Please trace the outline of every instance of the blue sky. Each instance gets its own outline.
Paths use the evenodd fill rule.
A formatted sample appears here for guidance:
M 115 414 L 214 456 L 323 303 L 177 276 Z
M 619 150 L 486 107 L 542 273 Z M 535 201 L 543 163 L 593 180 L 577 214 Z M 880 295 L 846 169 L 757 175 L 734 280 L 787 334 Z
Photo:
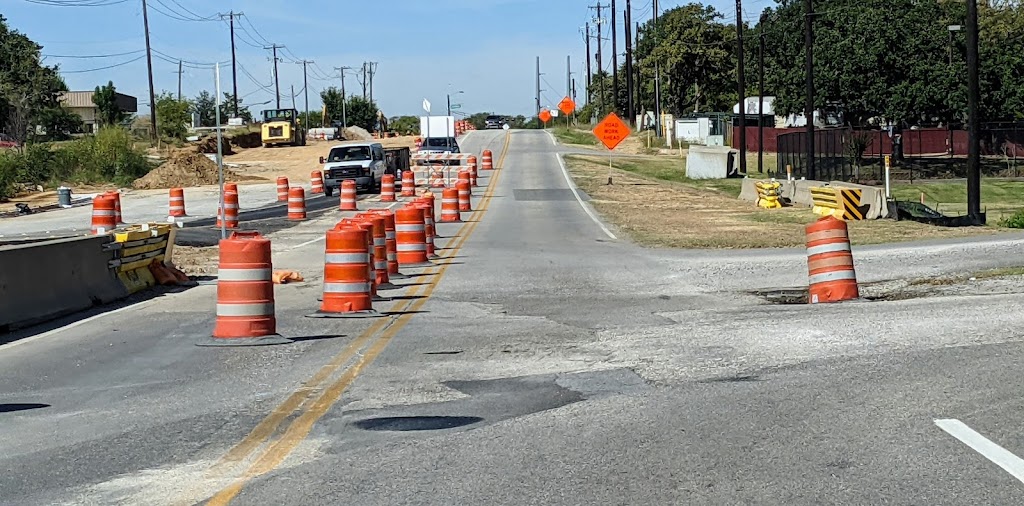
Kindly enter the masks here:
M 334 67 L 349 66 L 358 70 L 364 61 L 380 62 L 374 80 L 374 97 L 386 115 L 420 114 L 423 97 L 433 102 L 435 113 L 443 111 L 447 91 L 465 91 L 452 101 L 463 104 L 462 111 L 532 115 L 534 111 L 535 57 L 541 57 L 543 105 L 553 107 L 566 93 L 566 56 L 570 56 L 579 97 L 583 96 L 585 50 L 580 28 L 595 15 L 587 0 L 320 0 L 150 0 L 151 45 L 164 56 L 154 57 L 155 89 L 177 92 L 177 59 L 198 63 L 226 62 L 221 69 L 222 91 L 231 91 L 230 42 L 227 21 L 184 21 L 165 14 L 185 18 L 207 17 L 233 10 L 245 12 L 245 19 L 236 22 L 239 94 L 247 105 L 274 100 L 270 52 L 259 48 L 267 41 L 286 46 L 279 68 L 283 108 L 290 105 L 292 84 L 298 95 L 298 108 L 302 109 L 302 66 L 293 62 L 301 58 L 317 62 L 310 70 L 310 108 L 320 107 L 319 90 L 341 84 Z M 47 64 L 59 64 L 71 89 L 91 89 L 112 79 L 119 91 L 139 97 L 140 105 L 148 100 L 145 58 L 126 64 L 144 54 L 141 0 L 56 0 L 60 3 L 119 2 L 110 6 L 80 7 L 41 5 L 38 0 L 0 0 L 10 25 L 44 46 Z M 190 97 L 215 87 L 212 68 L 184 68 L 183 94 Z M 772 0 L 745 0 L 744 17 L 752 20 Z M 634 20 L 651 16 L 651 0 L 633 0 Z M 735 3 L 728 0 L 710 1 L 730 19 L 735 19 Z M 347 76 L 347 92 L 361 94 L 358 76 Z M 660 0 L 662 11 L 686 2 Z M 71 58 L 67 57 L 129 53 L 108 58 Z M 605 42 L 605 61 L 611 61 L 611 42 Z M 88 72 L 70 73 L 121 64 L 113 68 Z M 254 112 L 274 105 L 253 105 Z M 626 0 L 617 0 L 620 13 Z M 620 31 L 620 52 L 625 51 Z

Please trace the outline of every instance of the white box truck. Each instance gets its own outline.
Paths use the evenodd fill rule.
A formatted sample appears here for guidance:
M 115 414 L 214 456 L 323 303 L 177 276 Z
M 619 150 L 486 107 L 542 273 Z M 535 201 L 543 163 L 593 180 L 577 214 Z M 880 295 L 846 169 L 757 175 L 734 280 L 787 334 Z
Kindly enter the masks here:
M 424 138 L 431 137 L 435 138 L 452 137 L 456 137 L 455 122 L 454 116 L 420 116 L 420 136 Z

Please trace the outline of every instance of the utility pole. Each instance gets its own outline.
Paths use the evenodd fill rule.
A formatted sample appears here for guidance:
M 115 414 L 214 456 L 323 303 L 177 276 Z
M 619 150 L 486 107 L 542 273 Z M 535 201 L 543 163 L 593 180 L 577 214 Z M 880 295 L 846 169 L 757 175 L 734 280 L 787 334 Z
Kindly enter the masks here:
M 740 172 L 746 173 L 746 127 L 745 123 L 746 109 L 745 65 L 744 60 L 743 31 L 743 21 L 742 0 L 736 0 L 736 7 L 737 17 L 736 21 L 737 33 L 737 63 L 739 106 L 738 127 L 739 125 L 739 162 Z
M 597 50 L 596 55 L 598 70 L 598 77 L 600 78 L 599 87 L 599 114 L 603 116 L 605 109 L 605 79 L 603 75 L 602 40 L 602 26 L 604 22 L 601 16 L 601 9 L 607 6 L 603 6 L 598 2 L 594 8 L 596 9 L 596 17 L 595 22 L 597 25 Z
M 572 98 L 572 81 L 571 60 L 571 56 L 567 54 L 566 64 L 567 62 L 566 86 L 567 84 L 566 92 L 566 96 Z M 572 113 L 566 115 L 567 127 L 571 126 L 571 121 Z
M 617 23 L 616 0 L 611 0 L 611 17 L 612 39 L 612 49 L 613 53 L 612 64 L 612 71 L 613 75 L 612 80 L 613 84 L 612 107 L 613 111 L 618 112 L 618 92 L 619 88 L 618 73 L 617 30 Z
M 363 99 L 366 100 L 367 98 L 367 62 L 363 62 L 362 73 L 362 85 Z
M 660 93 L 660 64 L 656 59 L 655 64 L 654 100 L 655 124 L 655 130 L 658 137 L 662 136 Z M 653 30 L 657 33 L 659 10 L 658 0 L 652 0 L 653 4 Z M 654 42 L 657 43 L 657 38 Z
M 812 17 L 813 13 L 813 0 L 805 0 L 805 62 L 806 94 L 805 112 L 806 126 L 806 146 L 807 168 L 805 177 L 809 180 L 815 180 L 816 176 L 815 164 L 814 113 L 814 90 L 813 67 L 813 46 L 814 42 Z
M 270 47 L 264 47 L 264 49 L 272 49 L 273 53 L 273 70 L 275 86 L 276 105 L 275 107 L 280 110 L 280 94 L 279 83 L 278 64 L 277 49 L 285 47 L 273 43 Z
M 369 101 L 373 103 L 373 80 L 375 73 L 375 68 L 380 63 L 376 62 L 368 62 L 369 70 Z
M 981 183 L 980 160 L 980 105 L 978 13 L 977 0 L 967 0 L 966 41 L 966 56 L 968 83 L 968 135 L 967 180 L 967 207 L 968 215 L 975 224 L 984 224 L 984 217 L 981 213 Z
M 341 79 L 342 107 L 342 115 L 343 129 L 347 129 L 347 122 L 346 105 L 347 97 L 346 93 L 345 76 L 345 71 L 352 68 L 347 66 L 335 67 L 335 69 L 339 71 Z
M 296 105 L 294 85 L 291 85 L 291 104 L 293 109 L 297 109 Z
M 151 46 L 150 41 L 150 35 L 148 23 L 148 10 L 146 0 L 142 0 L 142 7 L 144 22 L 145 39 L 149 87 L 151 126 L 151 139 L 155 141 L 158 139 L 156 105 L 153 74 Z
M 587 103 L 590 104 L 590 92 L 592 84 L 591 75 L 592 77 L 591 64 L 591 57 L 592 55 L 590 47 L 590 41 L 591 37 L 590 34 L 589 23 L 586 23 L 585 41 L 586 45 L 586 70 L 587 72 L 586 81 Z
M 176 72 L 178 76 L 177 98 L 179 102 L 182 100 L 182 85 L 183 65 L 182 60 L 179 59 L 178 71 Z
M 303 60 L 300 62 L 303 66 L 303 79 L 304 101 L 304 116 L 306 119 L 306 125 L 303 126 L 308 130 L 309 116 L 308 88 L 307 67 L 308 63 L 314 63 L 313 61 Z
M 758 119 L 758 172 L 763 174 L 764 136 L 764 127 L 763 123 L 764 115 L 763 111 L 764 105 L 764 53 L 765 47 L 764 18 L 762 18 L 758 26 L 759 36 L 759 48 L 758 52 L 759 72 L 759 96 Z
M 226 16 L 229 20 L 231 44 L 232 62 L 232 77 L 233 81 L 232 85 L 233 97 L 233 111 L 234 117 L 238 117 L 239 113 L 239 105 L 237 81 L 236 54 L 234 23 L 235 18 L 243 15 L 243 13 L 236 13 L 232 11 L 227 15 L 221 14 L 219 18 L 224 19 Z
M 540 58 L 538 55 L 536 58 L 536 113 L 539 116 L 541 108 L 541 77 L 540 62 Z
M 639 110 L 635 112 L 642 112 L 645 117 L 646 111 L 642 99 L 643 99 L 641 82 L 643 81 L 642 76 L 642 65 L 636 65 L 636 71 L 634 89 L 636 96 L 635 109 Z M 639 43 L 640 27 L 639 22 L 635 22 L 634 26 L 635 30 L 634 37 L 634 48 L 638 50 L 639 48 Z M 643 117 L 638 125 L 638 129 L 643 125 Z M 638 64 L 639 62 L 639 57 L 636 57 Z
M 630 0 L 626 0 L 626 8 L 624 12 L 624 25 L 626 49 L 625 59 L 626 63 L 627 110 L 628 123 L 632 124 L 635 120 L 634 86 L 633 73 L 633 52 L 631 32 L 631 9 Z

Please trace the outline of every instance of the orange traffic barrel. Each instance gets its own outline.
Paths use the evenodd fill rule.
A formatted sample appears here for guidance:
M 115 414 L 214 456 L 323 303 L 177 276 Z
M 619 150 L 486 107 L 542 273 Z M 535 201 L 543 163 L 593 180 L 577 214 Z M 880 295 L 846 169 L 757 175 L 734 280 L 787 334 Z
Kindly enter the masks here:
M 308 316 L 315 317 L 358 317 L 379 316 L 380 314 L 373 310 L 372 301 L 370 270 L 369 232 L 363 228 L 343 221 L 326 233 L 326 247 L 322 303 L 318 312 Z
M 224 191 L 227 192 L 233 192 L 237 194 L 239 194 L 238 187 L 237 183 L 231 182 L 225 182 L 224 185 Z
M 340 205 L 339 209 L 343 211 L 353 211 L 357 210 L 357 189 L 355 181 L 350 180 L 343 180 L 340 192 Z
M 94 196 L 93 203 L 91 225 L 91 233 L 94 235 L 100 235 L 112 232 L 117 226 L 115 211 L 115 201 L 112 196 L 105 194 Z
M 477 158 L 474 156 L 469 156 L 467 163 L 470 174 L 471 185 L 474 187 L 478 186 L 478 173 Z
M 459 211 L 466 212 L 472 211 L 471 200 L 471 184 L 468 179 L 464 179 L 461 177 L 464 173 L 467 177 L 469 172 L 460 173 L 460 179 L 456 184 L 458 204 Z
M 277 178 L 277 200 L 280 202 L 286 202 L 288 199 L 289 186 L 289 182 L 288 178 L 283 176 Z
M 388 174 L 382 176 L 380 199 L 381 202 L 396 202 L 395 191 L 395 176 Z
M 183 217 L 187 216 L 185 209 L 185 203 L 184 190 L 181 188 L 171 188 L 169 191 L 169 217 Z
M 289 197 L 287 207 L 287 216 L 289 220 L 297 221 L 298 220 L 304 220 L 307 218 L 305 200 L 305 193 L 303 187 L 293 187 L 289 189 Z
M 415 174 L 411 169 L 402 173 L 402 180 L 401 197 L 415 197 Z
M 388 269 L 387 240 L 386 219 L 383 215 L 373 212 L 359 214 L 357 218 L 372 223 L 373 253 L 373 266 L 375 278 L 375 284 L 378 289 L 392 289 L 396 287 L 391 284 Z
M 809 303 L 836 302 L 858 298 L 859 294 L 847 225 L 844 221 L 828 216 L 806 226 L 806 232 L 809 278 Z
M 442 191 L 441 217 L 440 221 L 448 223 L 453 222 L 460 222 L 461 220 L 458 189 L 454 188 L 447 188 Z
M 396 248 L 398 265 L 402 267 L 413 267 L 434 265 L 429 262 L 427 251 L 427 242 L 425 221 L 425 210 L 411 204 L 396 211 L 395 215 L 396 223 Z
M 402 277 L 399 271 L 399 266 L 397 256 L 397 247 L 395 227 L 396 223 L 394 213 L 389 209 L 383 208 L 381 209 L 371 209 L 370 212 L 380 215 L 385 219 L 385 234 L 386 256 L 387 266 L 389 278 L 395 278 Z
M 321 171 L 317 170 L 311 172 L 311 193 L 313 194 L 324 193 L 323 179 L 323 175 Z
M 436 227 L 432 217 L 432 205 L 424 200 L 427 200 L 422 198 L 413 203 L 414 206 L 423 210 L 424 212 L 425 235 L 426 249 L 427 255 L 430 259 L 436 257 L 435 250 Z
M 122 213 L 120 197 L 120 191 L 107 191 L 106 194 L 110 196 L 114 199 L 115 205 L 115 220 L 118 225 L 125 223 L 122 219 Z
M 429 168 L 429 179 L 428 183 L 430 188 L 445 188 L 446 186 L 444 170 L 444 166 L 437 166 Z
M 250 339 L 276 335 L 274 288 L 272 277 L 271 241 L 263 237 L 257 232 L 233 232 L 229 238 L 221 240 L 219 244 L 219 258 L 216 312 L 216 323 L 212 334 L 215 344 L 229 345 L 240 344 L 270 344 L 274 342 L 288 342 L 284 340 L 267 340 L 262 343 L 255 343 Z
M 368 277 L 370 281 L 370 294 L 373 301 L 388 299 L 380 299 L 377 294 L 377 287 L 375 270 L 374 265 L 374 250 L 373 225 L 370 221 L 357 217 L 353 218 L 344 218 L 335 226 L 353 226 L 361 229 L 367 232 L 366 238 L 367 242 L 367 250 L 369 254 L 369 260 L 367 265 Z
M 223 210 L 218 205 L 218 212 L 216 226 L 221 228 L 223 219 L 225 228 L 237 228 L 239 223 L 238 215 L 239 211 L 238 198 L 237 193 L 231 192 L 224 192 Z
M 484 150 L 482 154 L 481 166 L 481 170 L 493 170 L 493 156 L 491 150 Z

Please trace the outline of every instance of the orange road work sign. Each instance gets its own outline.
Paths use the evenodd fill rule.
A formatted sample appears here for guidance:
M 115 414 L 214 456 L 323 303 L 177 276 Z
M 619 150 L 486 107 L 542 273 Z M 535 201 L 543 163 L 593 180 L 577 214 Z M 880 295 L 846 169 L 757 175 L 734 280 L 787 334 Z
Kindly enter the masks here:
M 567 96 L 562 99 L 558 105 L 558 108 L 563 114 L 568 115 L 572 114 L 575 111 L 576 105 L 570 97 Z
M 538 117 L 543 123 L 547 123 L 547 122 L 551 121 L 552 117 L 551 113 L 546 109 L 545 109 L 540 112 L 540 113 Z
M 594 135 L 610 150 L 614 150 L 630 133 L 630 127 L 624 122 L 613 112 L 604 118 L 601 122 L 597 124 L 593 131 Z

